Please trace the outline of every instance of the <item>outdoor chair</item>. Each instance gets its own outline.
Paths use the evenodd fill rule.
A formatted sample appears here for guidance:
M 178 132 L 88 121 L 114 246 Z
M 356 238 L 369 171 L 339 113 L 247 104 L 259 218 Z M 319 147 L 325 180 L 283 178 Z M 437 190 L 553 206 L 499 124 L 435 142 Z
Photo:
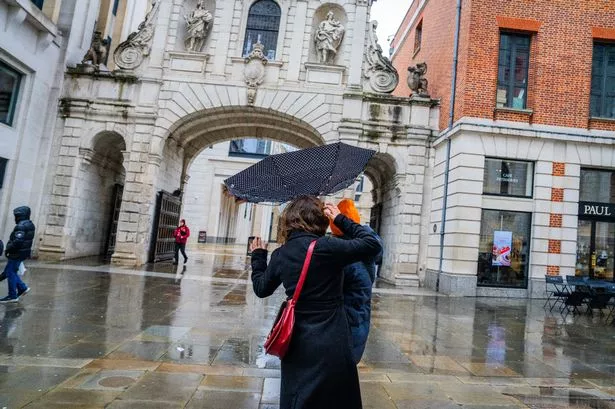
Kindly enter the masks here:
M 569 293 L 568 297 L 563 301 L 568 312 L 572 307 L 572 312 L 580 314 L 579 307 L 589 302 L 590 294 L 588 284 L 588 279 L 568 275 L 566 278 L 567 289 Z
M 564 306 L 566 301 L 570 294 L 567 286 L 561 276 L 553 276 L 545 275 L 545 288 L 547 296 L 547 299 L 543 307 L 544 308 L 549 307 L 549 311 L 552 311 L 555 306 L 560 303 Z

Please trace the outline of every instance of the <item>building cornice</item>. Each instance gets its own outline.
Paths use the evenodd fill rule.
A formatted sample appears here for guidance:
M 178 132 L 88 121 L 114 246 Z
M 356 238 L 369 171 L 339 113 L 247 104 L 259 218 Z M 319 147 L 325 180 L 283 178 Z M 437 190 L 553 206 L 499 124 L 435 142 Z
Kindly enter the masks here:
M 530 138 L 539 138 L 567 142 L 615 145 L 615 132 L 599 130 L 590 130 L 582 128 L 577 128 L 556 126 L 539 124 L 528 124 L 517 122 L 468 117 L 464 117 L 455 123 L 451 129 L 447 129 L 441 132 L 439 136 L 434 140 L 433 145 L 435 147 L 447 140 L 463 132 L 485 133 L 506 136 L 510 136 Z

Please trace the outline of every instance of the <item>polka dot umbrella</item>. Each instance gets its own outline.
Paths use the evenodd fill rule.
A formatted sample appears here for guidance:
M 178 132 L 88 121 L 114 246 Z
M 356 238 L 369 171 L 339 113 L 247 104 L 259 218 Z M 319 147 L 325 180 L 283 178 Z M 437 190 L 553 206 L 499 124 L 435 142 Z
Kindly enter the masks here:
M 319 196 L 333 194 L 351 185 L 365 168 L 375 151 L 356 147 L 338 142 L 332 144 L 269 156 L 224 181 L 229 193 L 242 200 L 255 203 L 264 202 L 271 202 L 284 203 L 302 195 L 308 195 Z

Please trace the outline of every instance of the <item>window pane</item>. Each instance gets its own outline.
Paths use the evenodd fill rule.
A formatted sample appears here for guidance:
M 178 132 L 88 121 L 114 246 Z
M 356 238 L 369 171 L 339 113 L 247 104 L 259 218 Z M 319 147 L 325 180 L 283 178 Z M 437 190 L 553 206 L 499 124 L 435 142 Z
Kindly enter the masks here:
M 0 63 L 0 122 L 8 125 L 12 125 L 19 87 L 21 76 L 19 73 L 3 63 Z
M 485 158 L 483 194 L 491 194 L 524 197 L 531 197 L 533 184 L 533 163 L 524 161 L 506 160 L 491 158 Z
M 262 0 L 253 4 L 249 12 L 247 24 L 246 34 L 244 42 L 244 57 L 252 51 L 253 45 L 259 41 L 265 46 L 264 50 L 265 56 L 269 59 L 275 59 L 281 11 L 279 7 L 273 0 Z
M 531 213 L 491 210 L 482 210 L 481 233 L 479 242 L 478 281 L 478 286 L 499 286 L 517 288 L 527 288 L 527 276 L 529 257 Z
M 266 156 L 271 153 L 271 141 L 255 139 L 248 139 L 232 140 L 230 144 L 229 155 L 233 156 L 231 155 Z
M 597 117 L 615 118 L 615 44 L 605 44 L 595 43 L 593 48 L 592 65 L 591 95 L 590 102 L 590 116 Z
M 607 203 L 615 203 L 615 172 L 590 169 L 581 169 L 580 192 L 580 201 Z
M 34 5 L 38 7 L 38 8 L 42 10 L 43 6 L 44 0 L 31 0 Z
M 502 33 L 500 37 L 500 43 L 498 67 L 498 89 L 496 97 L 496 107 L 510 107 L 524 110 L 527 90 L 527 82 L 529 62 L 529 56 L 530 36 L 518 35 L 506 33 Z

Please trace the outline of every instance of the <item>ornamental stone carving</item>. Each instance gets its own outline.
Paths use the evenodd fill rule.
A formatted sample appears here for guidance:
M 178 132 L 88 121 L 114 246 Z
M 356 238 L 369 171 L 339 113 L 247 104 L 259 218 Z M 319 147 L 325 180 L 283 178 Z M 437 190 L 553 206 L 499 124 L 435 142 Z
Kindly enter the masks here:
M 93 38 L 91 45 L 81 62 L 82 66 L 90 63 L 97 69 L 99 68 L 100 64 L 104 63 L 105 59 L 107 55 L 107 49 L 108 41 L 102 38 L 102 32 L 96 31 Z
M 428 80 L 424 76 L 427 71 L 427 65 L 424 61 L 423 63 L 419 63 L 414 67 L 408 67 L 408 74 L 407 81 L 409 88 L 413 91 L 413 95 L 417 95 L 421 97 L 430 97 L 427 89 L 428 85 Z
M 344 37 L 345 29 L 341 22 L 334 17 L 333 11 L 329 11 L 325 20 L 320 23 L 314 34 L 314 41 L 320 64 L 331 64 L 335 58 L 339 47 Z
M 191 52 L 201 52 L 213 18 L 212 14 L 207 10 L 205 8 L 203 0 L 199 0 L 197 3 L 196 8 L 191 12 L 189 16 L 184 16 L 186 24 L 185 50 Z
M 248 85 L 247 94 L 248 104 L 253 105 L 255 101 L 258 86 L 263 83 L 265 76 L 265 66 L 267 65 L 268 61 L 264 54 L 264 45 L 259 41 L 253 45 L 251 53 L 245 58 L 244 77 L 247 87 Z
M 366 52 L 366 65 L 364 71 L 364 75 L 369 81 L 369 85 L 374 92 L 381 93 L 391 93 L 397 87 L 399 80 L 399 75 L 389 59 L 382 55 L 382 49 L 378 43 L 378 39 L 376 33 L 378 22 L 374 20 L 370 23 L 369 40 Z
M 144 58 L 148 56 L 151 50 L 151 46 L 150 42 L 154 35 L 155 25 L 154 23 L 160 6 L 160 0 L 154 0 L 151 10 L 147 14 L 143 22 L 138 27 L 138 31 L 131 33 L 126 40 L 118 46 L 114 53 L 114 62 L 120 69 L 129 70 L 133 70 L 141 65 Z

